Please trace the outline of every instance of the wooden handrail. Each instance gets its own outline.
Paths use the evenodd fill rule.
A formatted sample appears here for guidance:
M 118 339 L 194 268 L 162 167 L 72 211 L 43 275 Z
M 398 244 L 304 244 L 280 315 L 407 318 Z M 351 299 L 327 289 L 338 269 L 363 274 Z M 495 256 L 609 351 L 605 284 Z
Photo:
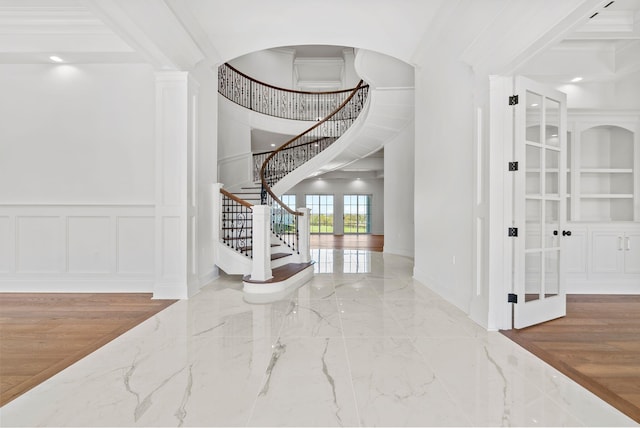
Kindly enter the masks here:
M 220 193 L 224 194 L 224 195 L 238 203 L 250 209 L 252 209 L 253 204 L 250 203 L 242 199 L 238 198 L 238 197 L 222 188 L 220 188 Z
M 263 82 L 245 74 L 229 64 L 225 62 L 224 66 L 226 66 L 235 72 L 251 81 L 264 86 L 281 91 L 294 93 L 301 94 L 309 94 L 313 95 L 324 94 L 333 94 L 346 93 L 354 90 L 354 88 L 341 90 L 329 91 L 318 92 L 302 91 L 284 88 L 274 86 Z
M 286 142 L 271 153 L 263 163 L 260 172 L 262 186 L 271 196 L 275 201 L 289 213 L 293 215 L 302 216 L 303 213 L 292 210 L 275 195 L 267 183 L 265 176 L 265 169 L 268 163 L 275 155 L 300 138 L 326 122 L 348 104 L 357 93 L 360 88 L 365 86 L 362 79 L 352 91 L 350 95 L 329 115 L 302 133 Z

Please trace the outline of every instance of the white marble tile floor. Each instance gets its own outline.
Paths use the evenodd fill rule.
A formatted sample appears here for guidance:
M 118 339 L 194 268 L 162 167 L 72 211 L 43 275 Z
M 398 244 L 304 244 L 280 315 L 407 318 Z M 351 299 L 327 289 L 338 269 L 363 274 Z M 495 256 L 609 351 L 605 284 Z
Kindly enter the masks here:
M 213 282 L 190 300 L 180 301 L 0 409 L 0 425 L 5 426 L 638 426 L 635 422 L 499 333 L 487 332 L 471 321 L 464 313 L 412 278 L 412 259 L 361 250 L 314 250 L 318 262 L 314 279 L 278 302 L 258 305 L 244 302 L 238 277 L 223 277 Z

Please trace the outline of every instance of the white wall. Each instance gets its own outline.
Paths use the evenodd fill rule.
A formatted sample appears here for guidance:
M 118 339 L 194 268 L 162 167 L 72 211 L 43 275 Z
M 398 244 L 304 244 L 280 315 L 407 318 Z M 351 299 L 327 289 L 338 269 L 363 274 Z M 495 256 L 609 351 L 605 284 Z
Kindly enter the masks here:
M 625 77 L 616 82 L 615 93 L 615 99 L 616 101 L 615 108 L 624 109 L 636 110 L 640 109 L 640 71 Z
M 343 178 L 324 178 L 320 179 L 314 178 L 304 180 L 285 193 L 288 194 L 296 194 L 296 200 L 298 207 L 305 207 L 305 194 L 327 194 L 334 195 L 334 234 L 342 234 L 343 226 L 343 196 L 346 194 L 372 194 L 372 202 L 371 234 L 384 235 L 384 208 L 385 204 L 384 187 L 384 178 L 373 178 L 371 173 L 362 173 L 357 175 L 353 173 L 343 173 Z M 340 172 L 327 174 L 329 177 L 331 174 L 340 176 Z M 360 180 L 356 179 L 360 176 Z
M 384 186 L 385 201 L 384 210 L 384 229 L 385 233 L 384 246 L 384 252 L 403 255 L 410 257 L 414 257 L 414 132 L 413 122 L 405 131 L 392 141 L 385 145 L 384 168 L 385 173 Z
M 442 49 L 438 57 L 432 56 L 416 66 L 415 185 L 415 260 L 414 277 L 432 288 L 455 305 L 468 312 L 472 295 L 473 269 L 472 259 L 474 238 L 472 225 L 474 193 L 473 160 L 473 77 L 469 68 L 455 58 L 448 57 L 446 49 Z
M 294 89 L 294 84 L 293 71 L 294 51 L 291 49 L 270 49 L 268 50 L 261 50 L 244 55 L 229 61 L 232 66 L 243 73 L 269 85 L 287 89 Z
M 251 179 L 251 135 L 250 116 L 247 111 L 221 96 L 217 96 L 218 100 L 217 158 L 219 162 L 218 169 L 218 182 L 223 183 L 227 188 L 247 182 Z
M 153 287 L 154 253 L 154 120 L 155 102 L 153 69 L 145 65 L 62 65 L 31 64 L 27 65 L 0 65 L 0 118 L 0 248 L 0 290 L 27 291 L 151 291 Z
M 22 65 L 0 65 L 0 116 L 2 120 L 0 130 L 0 203 L 152 203 L 154 199 L 154 81 L 152 67 L 144 65 L 68 65 L 26 64 Z
M 218 124 L 217 135 L 218 181 L 224 184 L 225 189 L 233 188 L 252 181 L 251 129 L 258 129 L 279 134 L 292 135 L 298 135 L 315 124 L 317 122 L 286 120 L 251 111 L 232 102 L 222 96 L 218 96 Z M 208 120 L 207 116 L 202 120 Z

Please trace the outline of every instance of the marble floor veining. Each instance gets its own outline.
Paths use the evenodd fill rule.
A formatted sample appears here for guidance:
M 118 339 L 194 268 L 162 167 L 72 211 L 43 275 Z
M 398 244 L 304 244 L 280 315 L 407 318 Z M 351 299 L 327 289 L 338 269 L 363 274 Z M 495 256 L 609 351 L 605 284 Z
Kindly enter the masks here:
M 238 277 L 220 277 L 191 299 L 176 303 L 0 409 L 0 425 L 5 426 L 637 426 L 635 422 L 499 333 L 486 331 L 426 287 L 412 279 L 412 259 L 361 250 L 314 250 L 312 255 L 317 261 L 315 278 L 280 301 L 257 305 L 244 302 Z

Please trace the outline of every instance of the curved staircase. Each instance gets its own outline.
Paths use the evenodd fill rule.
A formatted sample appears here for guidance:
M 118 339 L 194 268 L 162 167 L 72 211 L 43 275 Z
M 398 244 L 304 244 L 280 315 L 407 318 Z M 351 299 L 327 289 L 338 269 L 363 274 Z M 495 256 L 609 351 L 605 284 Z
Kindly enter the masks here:
M 361 76 L 370 76 L 375 81 L 366 84 L 362 80 L 353 90 L 312 93 L 282 89 L 254 80 L 225 63 L 219 69 L 219 93 L 233 102 L 258 113 L 293 120 L 308 120 L 322 117 L 313 126 L 270 152 L 254 156 L 254 162 L 260 161 L 258 184 L 245 186 L 229 191 L 218 184 L 214 190 L 219 193 L 220 204 L 215 216 L 214 239 L 218 242 L 216 254 L 217 265 L 229 274 L 243 274 L 245 300 L 259 302 L 272 299 L 309 280 L 314 273 L 309 248 L 309 210 L 305 208 L 291 209 L 277 197 L 314 172 L 337 169 L 374 152 L 400 132 L 413 119 L 413 76 L 411 67 L 392 58 L 361 49 L 356 56 L 356 67 Z

